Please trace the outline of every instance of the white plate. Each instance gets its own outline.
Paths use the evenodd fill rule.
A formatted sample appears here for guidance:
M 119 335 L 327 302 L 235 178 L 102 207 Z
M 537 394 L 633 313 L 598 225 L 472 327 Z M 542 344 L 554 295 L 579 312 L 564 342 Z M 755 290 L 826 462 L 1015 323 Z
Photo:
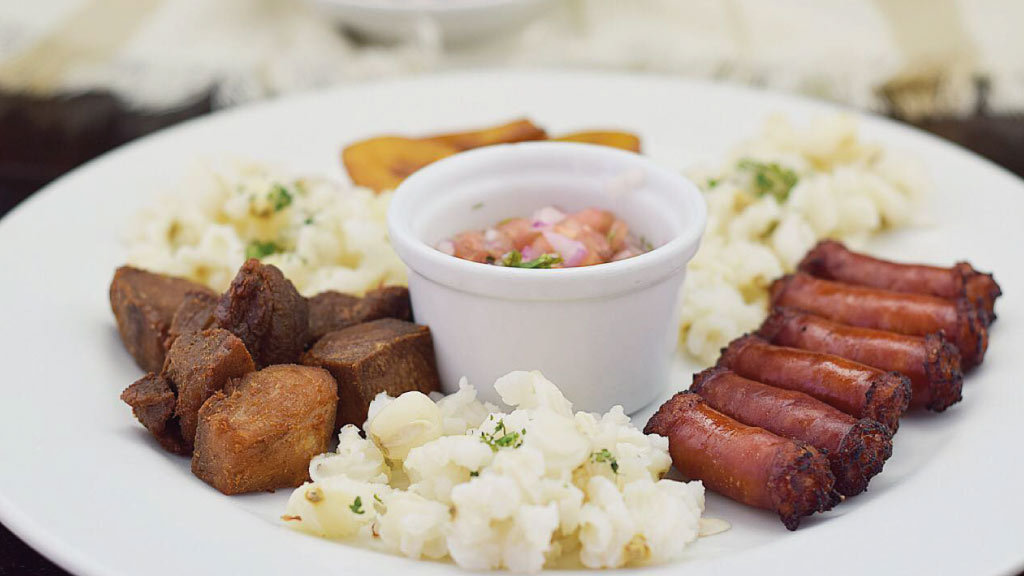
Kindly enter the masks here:
M 183 125 L 124 147 L 64 177 L 22 205 L 0 223 L 3 318 L 0 333 L 5 368 L 0 383 L 0 520 L 32 545 L 71 571 L 89 575 L 274 574 L 433 574 L 459 572 L 453 565 L 411 561 L 292 533 L 277 521 L 288 492 L 225 498 L 189 473 L 187 460 L 159 450 L 117 395 L 141 374 L 119 343 L 107 298 L 108 282 L 125 255 L 118 237 L 136 211 L 170 189 L 202 158 L 249 157 L 342 177 L 338 149 L 349 140 L 384 133 L 417 133 L 487 125 L 525 114 L 554 132 L 605 126 L 636 130 L 653 158 L 677 166 L 716 156 L 757 129 L 768 113 L 783 112 L 800 121 L 831 107 L 780 95 L 669 79 L 575 73 L 499 73 L 429 77 L 325 92 L 239 109 Z M 867 492 L 788 533 L 775 516 L 709 496 L 706 515 L 731 521 L 730 532 L 696 542 L 686 563 L 649 570 L 659 574 L 755 571 L 760 575 L 825 571 L 832 574 L 888 573 L 989 574 L 1007 572 L 1024 563 L 1024 465 L 1019 444 L 1024 438 L 1024 393 L 1016 347 L 1024 344 L 1024 307 L 1019 297 L 1024 284 L 1024 184 L 1004 171 L 943 141 L 880 119 L 864 117 L 863 136 L 914 152 L 925 162 L 937 185 L 929 204 L 936 225 L 880 239 L 874 247 L 881 255 L 941 263 L 968 258 L 982 270 L 994 270 L 1004 291 L 985 364 L 966 380 L 963 401 L 943 414 L 912 414 L 901 425 L 892 458 Z M 684 388 L 694 367 L 680 363 L 672 388 Z M 636 418 L 642 426 L 653 407 Z

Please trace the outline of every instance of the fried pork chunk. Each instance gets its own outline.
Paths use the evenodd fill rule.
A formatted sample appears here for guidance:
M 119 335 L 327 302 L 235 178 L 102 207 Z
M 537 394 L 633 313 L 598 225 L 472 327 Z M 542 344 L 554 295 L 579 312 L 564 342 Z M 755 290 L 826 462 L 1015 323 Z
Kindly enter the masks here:
M 132 407 L 133 414 L 153 435 L 163 448 L 173 453 L 187 454 L 190 448 L 182 438 L 177 417 L 175 415 L 176 397 L 170 381 L 164 377 L 150 372 L 122 392 L 121 399 Z
M 394 318 L 407 321 L 412 321 L 411 304 L 407 288 L 394 286 L 380 288 L 370 291 L 362 298 L 334 291 L 329 291 L 318 294 L 309 299 L 309 344 L 314 343 L 328 333 L 346 328 L 353 325 L 383 318 Z
M 199 411 L 204 402 L 212 395 L 224 388 L 229 379 L 242 376 L 255 370 L 255 365 L 242 341 L 230 332 L 222 329 L 212 329 L 199 332 L 186 333 L 177 338 L 168 353 L 163 375 L 173 383 L 177 392 L 175 413 L 180 423 L 181 435 L 187 447 L 191 448 L 195 437 Z
M 378 393 L 383 391 L 393 396 L 415 390 L 426 393 L 440 389 L 432 340 L 428 327 L 389 318 L 356 325 L 324 335 L 303 357 L 302 364 L 326 368 L 337 381 L 338 391 L 337 426 L 348 424 L 362 425 L 366 418 L 369 404 Z
M 219 298 L 215 294 L 208 292 L 191 291 L 186 294 L 184 299 L 175 312 L 169 328 L 166 346 L 169 349 L 176 338 L 183 334 L 203 331 L 214 326 L 215 321 L 214 314 Z
M 308 303 L 276 266 L 261 264 L 257 259 L 249 259 L 241 268 L 228 289 L 221 297 L 215 312 L 215 319 L 218 326 L 232 332 L 242 340 L 258 367 L 296 362 L 303 350 L 308 339 Z
M 124 265 L 116 271 L 109 292 L 111 306 L 116 319 L 122 342 L 140 367 L 147 372 L 160 372 L 166 352 L 166 342 L 174 314 L 189 291 L 213 294 L 208 288 L 188 280 L 149 272 Z
M 308 479 L 309 462 L 314 456 L 326 452 L 334 429 L 337 401 L 336 382 L 326 370 L 312 367 L 293 365 L 275 365 L 231 381 L 224 391 L 217 391 L 201 408 L 191 469 L 195 475 L 227 495 L 297 486 Z
M 309 321 L 308 340 L 310 345 L 328 333 L 334 331 L 339 330 L 358 323 L 355 319 L 357 310 L 362 299 L 354 295 L 333 291 L 325 291 L 308 299 L 309 313 Z
M 405 321 L 413 321 L 413 315 L 408 288 L 400 286 L 386 286 L 367 292 L 361 301 L 358 316 L 360 323 L 385 318 L 392 318 Z

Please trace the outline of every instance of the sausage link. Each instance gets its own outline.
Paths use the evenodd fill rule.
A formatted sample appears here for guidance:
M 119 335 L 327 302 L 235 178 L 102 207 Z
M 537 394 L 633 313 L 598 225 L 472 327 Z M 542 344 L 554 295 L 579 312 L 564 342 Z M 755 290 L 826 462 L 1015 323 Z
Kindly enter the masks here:
M 787 529 L 796 530 L 802 517 L 832 508 L 841 499 L 834 489 L 834 478 L 827 458 L 814 447 L 778 436 L 761 428 L 747 426 L 712 409 L 696 394 L 681 391 L 663 404 L 645 427 L 644 433 L 668 437 L 670 454 L 676 468 L 687 478 L 702 481 L 705 486 L 743 504 L 777 512 Z
M 959 351 L 938 332 L 921 337 L 840 324 L 818 316 L 793 309 L 776 307 L 757 332 L 773 344 L 836 355 L 883 370 L 899 372 L 909 377 L 912 386 L 911 409 L 920 407 L 940 412 L 961 400 L 963 378 Z
M 965 295 L 983 311 L 987 322 L 995 319 L 994 307 L 995 301 L 1002 293 L 992 275 L 979 272 L 966 262 L 960 262 L 949 268 L 915 264 L 906 264 L 879 259 L 849 250 L 841 243 L 831 240 L 825 240 L 818 243 L 804 258 L 798 266 L 799 270 L 820 278 L 841 282 L 895 291 L 930 295 L 953 300 Z
M 911 391 L 910 380 L 897 372 L 887 372 L 834 355 L 771 345 L 759 336 L 747 335 L 733 341 L 723 352 L 718 364 L 731 370 L 744 377 L 773 386 L 805 393 L 857 418 L 868 418 L 878 421 L 894 432 L 898 429 L 899 419 L 908 407 Z
M 801 273 L 782 277 L 773 283 L 771 289 L 771 305 L 798 308 L 843 324 L 889 331 L 922 337 L 940 331 L 958 347 L 965 368 L 976 366 L 983 360 L 988 341 L 988 330 L 978 309 L 965 297 L 949 300 L 927 295 L 903 293 L 840 283 L 821 279 Z
M 863 492 L 871 478 L 881 472 L 884 463 L 892 453 L 891 431 L 882 424 L 870 419 L 857 419 L 804 393 L 777 388 L 744 378 L 725 368 L 711 368 L 695 375 L 691 390 L 701 396 L 712 408 L 749 426 L 757 426 L 789 439 L 803 441 L 825 453 L 829 460 L 837 491 L 845 496 L 852 496 Z

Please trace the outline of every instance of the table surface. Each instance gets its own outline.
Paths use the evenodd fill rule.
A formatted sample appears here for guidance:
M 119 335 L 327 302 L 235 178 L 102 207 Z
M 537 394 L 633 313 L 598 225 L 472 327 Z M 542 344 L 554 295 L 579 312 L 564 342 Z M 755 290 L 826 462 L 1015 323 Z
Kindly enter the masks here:
M 173 110 L 155 114 L 129 110 L 109 94 L 91 93 L 72 97 L 39 99 L 0 91 L 0 217 L 32 193 L 62 174 L 116 146 L 173 124 L 212 112 L 211 98 L 207 95 Z M 940 118 L 915 121 L 915 125 L 966 147 L 1024 177 L 1024 116 L 999 116 L 978 115 L 965 119 Z M 0 525 L 0 576 L 67 576 L 67 573 L 30 548 L 4 527 Z

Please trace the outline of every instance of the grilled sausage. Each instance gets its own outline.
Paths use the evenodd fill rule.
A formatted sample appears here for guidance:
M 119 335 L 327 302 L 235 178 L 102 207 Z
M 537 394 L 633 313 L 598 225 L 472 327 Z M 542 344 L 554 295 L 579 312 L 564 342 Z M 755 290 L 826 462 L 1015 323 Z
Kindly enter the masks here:
M 1001 290 L 992 275 L 979 272 L 966 262 L 961 262 L 949 268 L 923 265 L 898 263 L 879 259 L 851 251 L 839 242 L 826 240 L 819 243 L 807 254 L 799 265 L 799 270 L 823 279 L 902 292 L 925 294 L 953 300 L 965 295 L 985 313 L 986 321 L 990 322 L 995 319 L 994 307 L 995 301 L 1001 294 Z
M 910 378 L 912 389 L 911 408 L 923 407 L 930 410 L 941 411 L 960 401 L 963 381 L 959 351 L 938 332 L 924 337 L 904 335 L 892 332 L 849 326 L 797 310 L 776 307 L 757 333 L 776 345 L 833 354 L 883 370 L 900 372 Z
M 785 276 L 775 281 L 771 287 L 772 305 L 798 308 L 849 325 L 891 331 L 920 337 L 940 331 L 958 347 L 965 368 L 976 366 L 982 362 L 988 343 L 988 330 L 978 309 L 966 297 L 950 300 L 928 295 L 904 293 L 839 283 L 821 279 L 802 273 Z
M 643 429 L 646 434 L 658 434 L 668 438 L 670 455 L 675 466 L 686 477 L 702 481 L 705 486 L 743 504 L 777 512 L 788 530 L 796 530 L 802 517 L 832 508 L 840 499 L 834 488 L 834 478 L 827 458 L 816 449 L 803 443 L 783 438 L 763 429 L 745 425 L 711 408 L 696 393 L 680 392 L 663 404 Z
M 691 390 L 701 396 L 709 406 L 749 426 L 757 426 L 786 438 L 802 441 L 822 451 L 829 459 L 837 491 L 845 496 L 853 496 L 865 490 L 870 479 L 881 471 L 885 461 L 892 453 L 891 432 L 887 427 L 871 419 L 857 419 L 804 393 L 777 388 L 741 377 L 728 369 L 711 368 L 695 375 Z
M 733 341 L 723 352 L 718 364 L 728 368 L 741 376 L 773 386 L 805 393 L 857 418 L 870 418 L 883 424 L 894 432 L 898 429 L 899 419 L 907 408 L 911 393 L 909 378 L 895 372 L 887 372 L 833 355 L 771 345 L 759 336 L 747 335 Z

